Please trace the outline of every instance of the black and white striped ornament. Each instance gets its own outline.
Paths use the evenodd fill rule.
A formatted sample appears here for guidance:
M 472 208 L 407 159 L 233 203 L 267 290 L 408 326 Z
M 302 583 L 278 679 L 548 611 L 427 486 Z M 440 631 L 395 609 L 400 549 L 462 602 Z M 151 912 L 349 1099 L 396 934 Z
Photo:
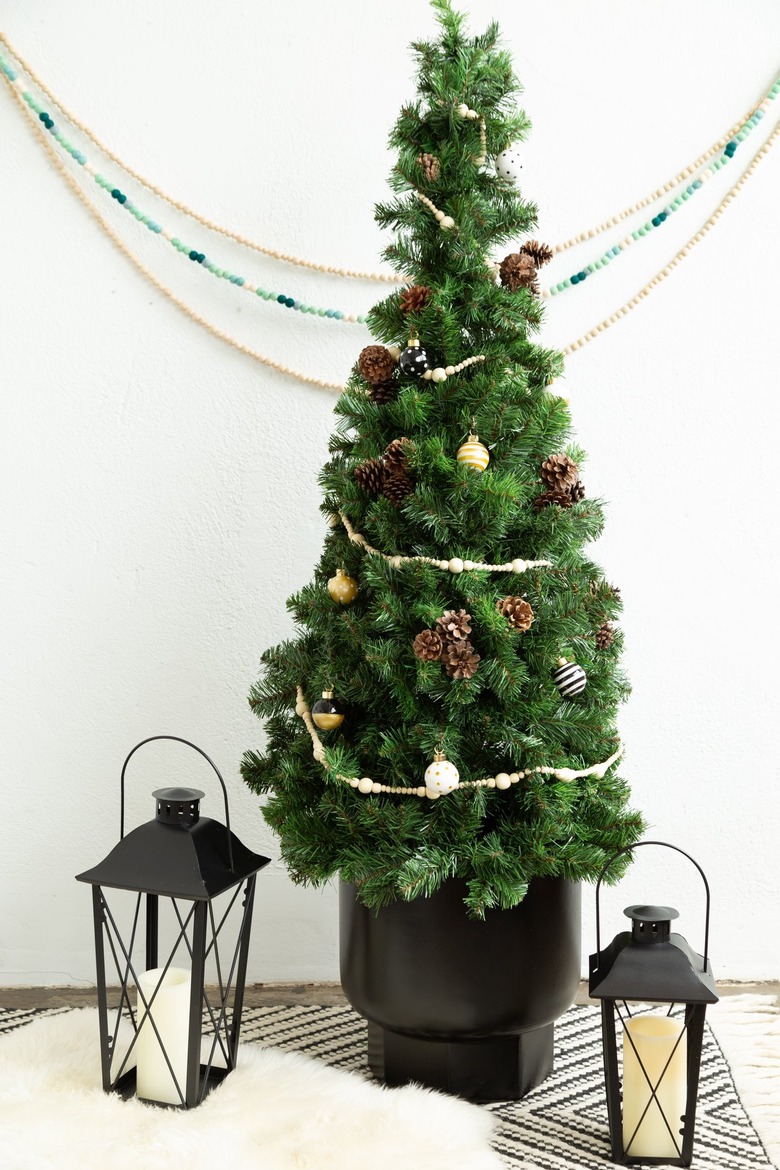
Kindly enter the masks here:
M 568 699 L 580 694 L 585 688 L 587 683 L 587 677 L 583 668 L 575 663 L 569 662 L 564 658 L 560 658 L 556 669 L 551 674 L 563 698 Z

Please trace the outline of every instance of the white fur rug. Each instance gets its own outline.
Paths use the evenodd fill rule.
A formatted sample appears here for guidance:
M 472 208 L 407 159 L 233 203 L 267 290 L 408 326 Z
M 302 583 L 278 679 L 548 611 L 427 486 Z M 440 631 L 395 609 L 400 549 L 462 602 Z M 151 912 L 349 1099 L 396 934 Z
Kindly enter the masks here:
M 235 1170 L 500 1170 L 503 1160 L 489 1148 L 495 1120 L 485 1110 L 456 1099 L 415 1087 L 389 1090 L 304 1056 L 253 1043 L 240 1046 L 238 1068 L 197 1108 L 188 1112 L 160 1109 L 103 1093 L 100 1084 L 97 1013 L 89 1008 L 41 1018 L 0 1038 L 0 1167 L 4 1170 L 214 1170 L 219 1167 Z

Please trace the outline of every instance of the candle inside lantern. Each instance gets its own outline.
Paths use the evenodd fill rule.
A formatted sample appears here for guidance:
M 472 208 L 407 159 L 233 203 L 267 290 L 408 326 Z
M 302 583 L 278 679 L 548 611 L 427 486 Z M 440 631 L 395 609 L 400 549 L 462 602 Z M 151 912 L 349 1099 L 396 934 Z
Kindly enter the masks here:
M 139 1018 L 143 1017 L 136 1042 L 137 1058 L 137 1095 L 147 1100 L 180 1105 L 186 1091 L 190 996 L 190 973 L 187 969 L 170 967 L 163 976 L 162 968 L 151 968 L 139 976 L 138 985 L 147 1003 L 151 1004 L 148 1015 L 144 1016 L 145 1008 L 139 995 L 138 1001 Z M 161 1040 L 182 1095 L 180 1095 L 161 1047 Z M 154 994 L 162 975 L 162 982 L 158 992 Z M 152 1019 L 159 1035 L 159 1040 L 151 1021 Z
M 626 1021 L 623 1042 L 623 1139 L 626 1155 L 631 1158 L 667 1157 L 676 1158 L 680 1156 L 682 1120 L 686 1107 L 686 1038 L 682 1023 L 667 1016 L 642 1015 Z M 656 1089 L 652 1099 L 651 1085 Z

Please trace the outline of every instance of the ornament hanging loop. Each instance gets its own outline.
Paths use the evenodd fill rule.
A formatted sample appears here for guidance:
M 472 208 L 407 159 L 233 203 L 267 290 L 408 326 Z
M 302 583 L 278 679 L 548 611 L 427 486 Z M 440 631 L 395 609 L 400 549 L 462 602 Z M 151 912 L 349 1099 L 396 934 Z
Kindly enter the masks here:
M 600 936 L 600 892 L 602 881 L 608 869 L 618 858 L 640 847 L 649 845 L 669 848 L 679 853 L 690 861 L 698 871 L 702 879 L 705 889 L 706 900 L 705 915 L 705 927 L 702 970 L 707 971 L 710 915 L 710 887 L 703 869 L 693 857 L 682 849 L 667 842 L 647 840 L 635 843 L 620 850 L 612 855 L 603 866 L 596 883 L 596 943 L 597 955 L 601 955 Z
M 158 735 L 147 738 L 136 745 L 127 756 L 121 769 L 120 784 L 120 840 L 124 838 L 125 804 L 125 776 L 128 763 L 135 753 L 143 746 L 149 743 L 160 740 L 167 740 L 181 743 L 197 752 L 210 764 L 218 779 L 223 791 L 225 815 L 225 824 L 227 831 L 228 865 L 232 873 L 234 869 L 227 789 L 221 773 L 211 758 L 200 748 L 191 742 L 180 737 L 169 735 Z

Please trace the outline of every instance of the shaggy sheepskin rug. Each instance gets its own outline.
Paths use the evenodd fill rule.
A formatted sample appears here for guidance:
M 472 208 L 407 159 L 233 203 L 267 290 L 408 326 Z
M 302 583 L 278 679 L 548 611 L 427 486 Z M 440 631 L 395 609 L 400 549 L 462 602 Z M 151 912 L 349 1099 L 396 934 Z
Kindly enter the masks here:
M 41 1018 L 0 1038 L 0 1166 L 5 1170 L 213 1170 L 216 1166 L 238 1170 L 499 1170 L 504 1163 L 489 1147 L 494 1123 L 488 1112 L 463 1101 L 416 1087 L 387 1089 L 307 1057 L 253 1043 L 240 1046 L 237 1069 L 194 1110 L 187 1112 L 157 1108 L 103 1093 L 100 1079 L 97 1012 L 91 1008 Z

